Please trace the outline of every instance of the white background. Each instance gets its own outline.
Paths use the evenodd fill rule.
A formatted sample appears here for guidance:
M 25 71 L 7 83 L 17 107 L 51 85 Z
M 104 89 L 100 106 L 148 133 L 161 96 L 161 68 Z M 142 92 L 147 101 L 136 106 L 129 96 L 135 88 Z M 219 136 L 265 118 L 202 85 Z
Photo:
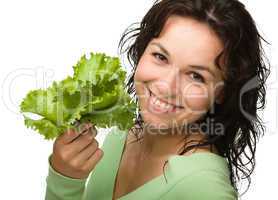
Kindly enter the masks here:
M 73 73 L 72 68 L 80 56 L 91 51 L 103 52 L 117 57 L 117 47 L 121 34 L 131 23 L 140 21 L 152 4 L 152 0 L 144 0 L 136 1 L 126 0 L 110 1 L 106 0 L 100 1 L 77 1 L 29 0 L 21 1 L 10 0 L 8 1 L 0 1 L 0 67 L 1 95 L 0 110 L 1 114 L 0 165 L 0 183 L 1 199 L 28 199 L 33 200 L 44 199 L 48 166 L 47 159 L 52 150 L 52 141 L 46 141 L 38 134 L 24 126 L 23 119 L 18 110 L 19 103 L 29 90 L 47 86 L 54 80 L 60 80 Z M 257 146 L 257 163 L 255 172 L 252 176 L 252 184 L 248 192 L 241 198 L 245 200 L 258 199 L 274 199 L 277 188 L 278 166 L 276 144 L 278 140 L 277 124 L 277 90 L 278 39 L 277 20 L 278 16 L 276 2 L 272 0 L 245 0 L 246 5 L 258 25 L 259 30 L 272 45 L 265 49 L 273 66 L 271 76 L 268 82 L 267 108 L 261 115 L 267 123 L 267 133 Z M 97 138 L 102 145 L 105 130 L 98 130 L 104 134 L 98 134 Z M 44 71 L 47 75 L 46 79 L 42 76 Z

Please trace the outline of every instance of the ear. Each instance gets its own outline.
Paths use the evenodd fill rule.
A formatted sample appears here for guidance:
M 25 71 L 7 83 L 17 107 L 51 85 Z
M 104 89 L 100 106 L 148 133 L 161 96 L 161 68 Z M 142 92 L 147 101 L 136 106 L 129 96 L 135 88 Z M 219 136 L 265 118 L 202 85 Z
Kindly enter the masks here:
M 216 95 L 215 103 L 216 102 L 218 104 L 222 104 L 224 99 L 224 91 L 222 86 L 221 89 L 219 89 Z

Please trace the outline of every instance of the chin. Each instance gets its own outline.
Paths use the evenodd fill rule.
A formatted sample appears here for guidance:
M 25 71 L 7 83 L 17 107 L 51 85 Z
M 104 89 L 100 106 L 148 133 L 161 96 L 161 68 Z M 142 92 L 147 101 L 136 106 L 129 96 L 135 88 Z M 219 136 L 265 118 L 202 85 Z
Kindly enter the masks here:
M 149 130 L 172 130 L 176 128 L 178 127 L 176 126 L 182 126 L 176 123 L 178 122 L 169 122 L 169 120 L 164 120 L 166 119 L 159 118 L 159 116 L 155 116 L 148 112 L 144 114 L 142 114 L 143 121 L 144 119 L 145 124 L 144 126 Z

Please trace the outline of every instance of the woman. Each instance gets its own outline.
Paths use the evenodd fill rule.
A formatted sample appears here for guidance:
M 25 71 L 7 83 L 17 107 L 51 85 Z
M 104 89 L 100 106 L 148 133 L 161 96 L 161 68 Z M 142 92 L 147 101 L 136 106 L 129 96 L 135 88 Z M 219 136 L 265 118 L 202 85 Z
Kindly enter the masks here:
M 87 134 L 71 131 L 64 134 L 55 141 L 53 153 L 50 159 L 50 169 L 47 183 L 46 200 L 59 199 L 119 199 L 124 200 L 133 199 L 237 199 L 239 195 L 237 185 L 241 178 L 247 178 L 250 185 L 250 177 L 255 165 L 255 152 L 257 139 L 264 131 L 262 123 L 257 114 L 257 110 L 264 107 L 265 99 L 265 82 L 269 71 L 264 61 L 261 37 L 252 18 L 242 3 L 235 0 L 163 0 L 156 2 L 144 17 L 139 27 L 127 31 L 122 37 L 119 44 L 121 52 L 126 52 L 133 69 L 127 84 L 128 93 L 135 95 L 139 110 L 134 127 L 126 133 L 115 130 L 107 135 L 101 150 L 94 138 L 97 130 L 91 131 L 92 123 L 85 129 Z M 122 51 L 127 41 L 134 38 L 136 40 L 126 49 Z M 258 100 L 261 106 L 257 107 Z

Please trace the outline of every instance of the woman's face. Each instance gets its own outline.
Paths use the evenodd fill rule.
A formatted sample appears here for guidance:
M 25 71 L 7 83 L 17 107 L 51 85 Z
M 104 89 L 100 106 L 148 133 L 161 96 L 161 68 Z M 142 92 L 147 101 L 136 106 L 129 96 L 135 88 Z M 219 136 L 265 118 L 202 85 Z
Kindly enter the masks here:
M 140 111 L 145 123 L 154 128 L 163 129 L 179 126 L 194 122 L 206 113 L 215 101 L 221 101 L 217 97 L 220 93 L 222 85 L 223 73 L 216 66 L 214 62 L 216 58 L 222 50 L 223 46 L 220 40 L 215 34 L 207 25 L 191 19 L 177 16 L 171 16 L 166 22 L 158 38 L 155 38 L 150 41 L 139 61 L 134 77 L 136 92 L 139 101 Z

